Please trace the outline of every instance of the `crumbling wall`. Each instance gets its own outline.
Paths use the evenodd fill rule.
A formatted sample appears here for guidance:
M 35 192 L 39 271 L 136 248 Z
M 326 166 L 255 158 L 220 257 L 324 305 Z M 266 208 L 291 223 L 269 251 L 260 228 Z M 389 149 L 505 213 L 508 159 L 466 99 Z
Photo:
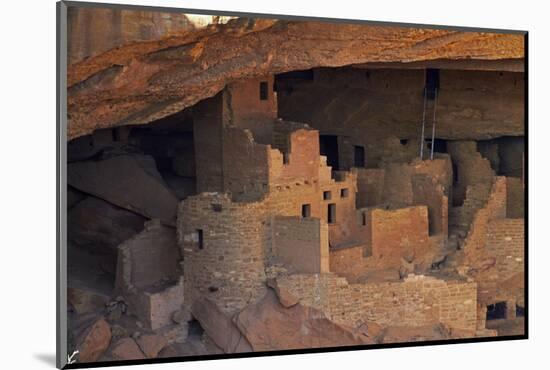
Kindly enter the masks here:
M 174 229 L 169 227 L 163 226 L 157 221 L 150 221 L 145 224 L 145 230 L 124 242 L 118 248 L 119 252 L 117 274 L 117 288 L 122 289 L 145 289 L 153 287 L 165 281 L 177 281 L 181 273 L 179 263 L 181 259 L 176 240 L 176 233 Z
M 482 156 L 477 150 L 477 144 L 473 141 L 448 141 L 447 147 L 457 171 L 455 178 L 453 189 L 453 206 L 460 206 L 466 198 L 466 194 L 468 187 L 480 184 L 488 184 L 492 183 L 495 172 L 491 167 L 490 161 Z
M 409 163 L 388 163 L 381 169 L 358 169 L 358 200 L 359 207 L 380 206 L 387 206 L 391 208 L 398 208 L 416 205 L 424 205 L 428 207 L 430 231 L 430 235 L 442 235 L 446 237 L 448 233 L 448 200 L 452 193 L 452 168 L 450 159 L 448 155 L 439 154 L 434 160 L 426 160 L 422 161 L 418 159 L 413 160 Z
M 462 274 L 474 279 L 478 285 L 478 304 L 483 307 L 500 302 L 507 302 L 510 308 L 514 308 L 516 303 L 524 305 L 524 230 L 523 219 L 506 219 L 507 208 L 506 177 L 497 177 L 493 184 L 489 198 L 485 206 L 476 212 L 473 222 L 464 244 L 464 251 L 465 261 L 457 270 Z M 485 327 L 484 318 L 478 317 L 478 327 Z
M 175 312 L 179 311 L 187 297 L 184 298 L 184 282 L 182 276 L 175 284 L 167 285 L 144 291 L 130 291 L 125 294 L 125 298 L 127 302 L 129 311 L 136 316 L 150 329 L 155 331 L 174 324 L 172 318 Z
M 232 202 L 227 194 L 202 193 L 196 196 L 190 197 L 180 203 L 178 211 L 178 241 L 184 257 L 184 269 L 186 300 L 186 306 L 190 307 L 198 297 L 208 297 L 227 313 L 241 309 L 249 303 L 253 303 L 265 294 L 265 248 L 269 239 L 269 230 L 266 226 L 265 202 L 256 202 L 244 203 Z
M 160 225 L 159 221 L 150 221 L 146 223 L 144 231 L 129 239 L 120 245 L 116 278 L 116 289 L 126 300 L 130 312 L 135 315 L 151 330 L 156 330 L 172 324 L 172 315 L 181 308 L 184 301 L 184 284 L 180 268 L 181 256 L 177 246 L 175 229 Z
M 506 214 L 506 177 L 497 177 L 492 185 L 490 194 L 484 207 L 479 209 L 475 214 L 463 247 L 465 255 L 471 264 L 481 259 L 479 253 L 482 253 L 486 243 L 487 231 L 488 223 L 492 220 L 505 218 Z
M 318 131 L 298 126 L 292 123 L 287 123 L 279 120 L 276 125 L 283 126 L 289 126 L 291 131 L 287 133 L 286 137 L 285 144 L 278 144 L 286 146 L 287 151 L 282 153 L 273 149 L 270 164 L 270 172 L 271 184 L 275 186 L 280 185 L 285 185 L 299 181 L 304 181 L 313 182 L 319 179 L 320 164 L 319 147 L 319 136 Z
M 276 216 L 273 220 L 273 228 L 272 233 L 273 237 L 272 244 L 273 254 L 280 259 L 287 265 L 288 269 L 300 273 L 323 273 L 329 271 L 328 227 L 324 221 L 318 219 L 307 217 L 288 217 Z
M 401 282 L 385 282 L 349 284 L 346 279 L 332 274 L 302 274 L 281 277 L 277 279 L 278 286 L 287 290 L 300 299 L 300 303 L 322 310 L 330 319 L 338 323 L 352 327 L 356 327 L 367 321 L 389 326 L 419 326 L 443 323 L 452 328 L 462 329 L 474 334 L 476 327 L 476 283 L 456 280 L 448 281 L 422 276 L 412 276 Z

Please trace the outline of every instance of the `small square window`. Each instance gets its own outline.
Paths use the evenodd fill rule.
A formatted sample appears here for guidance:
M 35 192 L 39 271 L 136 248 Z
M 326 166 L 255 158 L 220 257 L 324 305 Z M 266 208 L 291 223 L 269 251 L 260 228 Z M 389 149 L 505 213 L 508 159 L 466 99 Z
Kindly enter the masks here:
M 330 200 L 331 198 L 331 191 L 324 191 L 323 194 L 323 199 L 326 200 Z
M 311 205 L 309 204 L 303 204 L 302 207 L 302 217 L 310 217 L 311 215 Z
M 340 196 L 341 194 L 341 198 L 347 198 L 349 195 L 349 191 L 346 187 L 345 189 L 341 189 Z

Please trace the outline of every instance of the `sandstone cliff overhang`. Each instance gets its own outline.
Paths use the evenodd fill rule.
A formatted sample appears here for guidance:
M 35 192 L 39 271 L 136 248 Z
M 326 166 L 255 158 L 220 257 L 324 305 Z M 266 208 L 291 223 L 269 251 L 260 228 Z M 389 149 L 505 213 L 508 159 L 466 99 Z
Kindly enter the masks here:
M 267 19 L 236 18 L 223 23 L 213 23 L 204 27 L 174 26 L 166 33 L 159 32 L 131 38 L 133 32 L 140 32 L 140 27 L 125 28 L 126 35 L 109 44 L 101 41 L 101 33 L 94 44 L 103 46 L 95 50 L 93 46 L 69 44 L 69 56 L 80 55 L 69 59 L 68 74 L 68 139 L 91 133 L 95 129 L 131 124 L 144 124 L 177 112 L 219 92 L 226 84 L 236 80 L 295 70 L 373 63 L 397 63 L 417 67 L 425 62 L 450 63 L 469 63 L 470 68 L 482 69 L 517 70 L 524 57 L 524 38 L 522 34 L 509 34 L 355 24 L 330 23 L 318 21 L 290 21 Z M 69 13 L 69 36 L 72 28 L 87 33 L 99 26 L 90 15 L 77 10 Z M 138 15 L 126 14 L 123 22 L 141 22 Z M 176 15 L 165 18 L 156 18 L 152 21 L 157 28 Z M 86 53 L 74 49 L 86 47 Z M 102 12 L 117 12 L 113 8 Z M 106 31 L 103 37 L 110 37 Z

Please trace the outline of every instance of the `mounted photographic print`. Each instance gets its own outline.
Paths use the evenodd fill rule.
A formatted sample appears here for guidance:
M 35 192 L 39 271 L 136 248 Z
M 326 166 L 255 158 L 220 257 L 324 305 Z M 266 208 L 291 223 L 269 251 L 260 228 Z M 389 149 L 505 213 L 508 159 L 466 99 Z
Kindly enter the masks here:
M 527 157 L 526 32 L 392 23 L 70 2 L 58 2 L 58 148 L 59 152 L 58 269 L 58 366 L 65 368 L 345 350 L 527 338 L 525 203 Z

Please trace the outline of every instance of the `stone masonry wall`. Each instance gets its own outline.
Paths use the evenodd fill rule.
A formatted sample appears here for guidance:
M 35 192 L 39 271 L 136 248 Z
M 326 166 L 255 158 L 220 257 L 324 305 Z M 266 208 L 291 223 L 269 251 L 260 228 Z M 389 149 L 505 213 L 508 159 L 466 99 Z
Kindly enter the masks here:
M 184 270 L 186 298 L 185 303 L 189 308 L 198 296 L 204 296 L 213 300 L 223 311 L 232 312 L 238 310 L 262 297 L 265 292 L 265 247 L 268 243 L 264 202 L 235 203 L 225 194 L 203 193 L 197 196 L 190 197 L 180 203 L 178 214 L 178 241 L 184 257 Z M 201 238 L 199 229 L 202 231 L 202 246 Z
M 287 267 L 298 273 L 320 273 L 329 272 L 328 226 L 324 221 L 315 218 L 305 217 L 288 217 L 276 216 L 273 220 L 272 232 L 273 238 L 272 242 L 273 254 L 284 262 Z
M 232 127 L 228 127 L 223 130 L 223 189 L 232 193 L 233 198 L 242 201 L 251 201 L 261 199 L 268 190 L 268 186 L 270 181 L 269 166 L 269 146 L 256 143 L 254 140 L 250 131 Z
M 413 199 L 413 203 L 416 205 L 426 205 L 428 208 L 429 230 L 429 235 L 442 235 L 445 239 L 448 234 L 448 198 L 444 193 L 443 187 L 439 184 L 436 181 L 433 177 L 429 177 L 425 175 L 416 175 L 412 177 Z
M 377 169 L 357 168 L 357 184 L 358 190 L 356 203 L 358 208 L 375 206 L 382 204 L 383 200 L 382 196 L 384 188 L 384 183 L 385 169 Z
M 464 281 L 444 281 L 432 277 L 412 276 L 401 282 L 386 282 L 349 284 L 346 279 L 332 274 L 291 275 L 278 278 L 278 286 L 286 289 L 300 299 L 300 303 L 322 310 L 332 321 L 355 328 L 365 321 L 372 321 L 387 326 L 421 326 L 442 323 L 454 328 L 465 330 L 474 334 L 476 327 L 476 283 Z
M 354 245 L 354 246 L 338 248 L 332 248 L 330 251 L 330 272 L 334 273 L 347 278 L 349 281 L 365 273 L 364 256 L 365 245 Z
M 253 134 L 256 141 L 263 144 L 271 144 L 273 126 L 277 116 L 277 94 L 273 89 L 274 76 L 270 75 L 261 78 L 245 79 L 227 85 L 225 92 L 227 97 L 228 119 L 230 125 L 244 129 L 250 130 Z M 265 99 L 260 99 L 260 86 L 263 82 L 266 86 L 265 91 Z
M 525 267 L 524 252 L 525 239 L 524 230 L 524 220 L 520 218 L 514 219 L 502 219 L 494 220 L 489 223 L 487 237 L 487 253 L 496 259 L 494 269 L 481 285 L 489 284 L 490 281 L 494 281 L 495 289 L 488 289 L 489 292 L 494 291 L 494 296 L 486 295 L 482 292 L 482 301 L 491 302 L 510 300 L 511 296 L 519 305 L 524 306 L 524 265 Z
M 482 156 L 477 149 L 477 145 L 475 141 L 448 141 L 447 146 L 448 150 L 451 155 L 453 163 L 456 167 L 457 171 L 455 183 L 453 189 L 453 206 L 460 206 L 466 198 L 467 188 L 478 184 L 490 184 L 493 180 L 495 173 L 491 166 L 490 161 Z
M 488 225 L 491 220 L 505 218 L 506 214 L 506 177 L 496 177 L 494 182 L 486 205 L 475 213 L 470 229 L 465 239 L 463 248 L 466 257 L 469 263 L 473 264 L 481 259 L 480 254 L 484 254 L 483 250 L 486 245 L 487 229 Z
M 370 210 L 368 222 L 371 222 L 371 238 L 372 258 L 376 259 L 379 264 L 385 264 L 393 266 L 399 266 L 401 258 L 406 256 L 419 257 L 431 250 L 431 245 L 428 232 L 428 215 L 426 206 L 417 206 L 394 210 L 374 209 Z

